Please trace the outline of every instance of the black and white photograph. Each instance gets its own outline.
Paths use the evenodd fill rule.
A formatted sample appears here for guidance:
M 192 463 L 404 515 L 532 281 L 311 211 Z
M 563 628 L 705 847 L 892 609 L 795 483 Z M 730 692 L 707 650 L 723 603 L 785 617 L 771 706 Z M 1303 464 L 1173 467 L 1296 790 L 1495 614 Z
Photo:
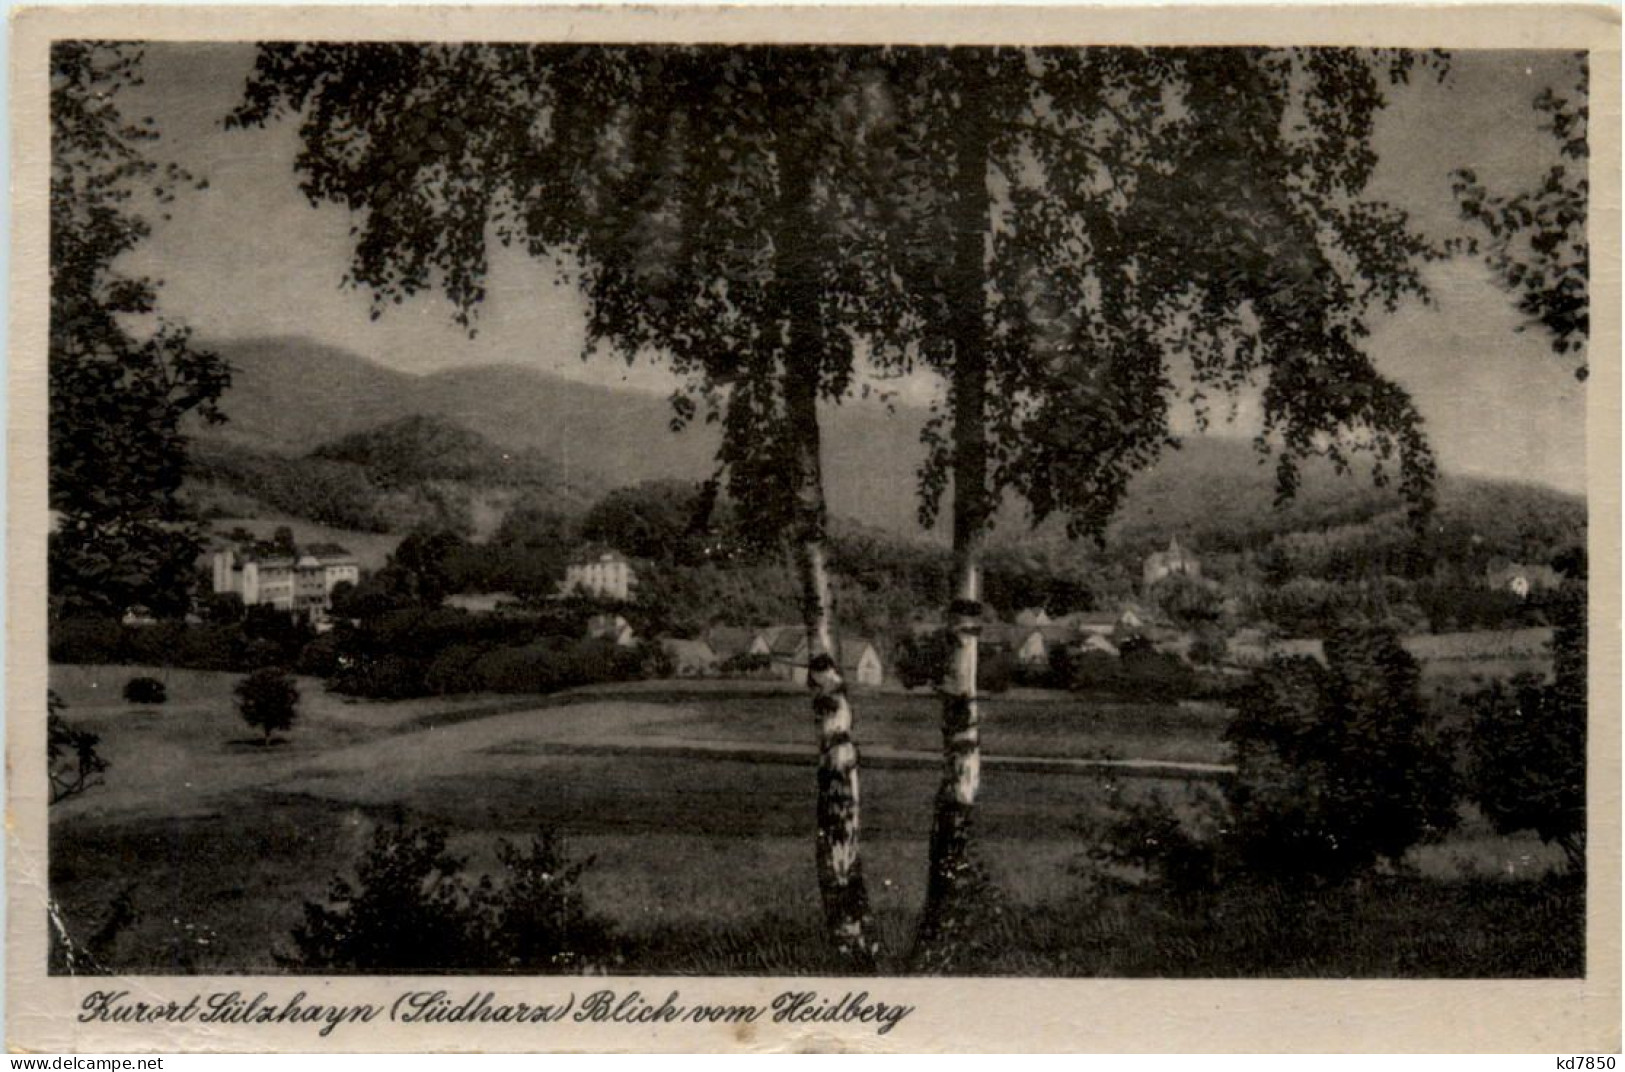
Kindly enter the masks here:
M 763 1022 L 830 1023 L 920 1046 L 886 984 L 907 977 L 1100 980 L 1580 980 L 1588 977 L 1588 866 L 1600 850 L 1616 884 L 1618 846 L 1587 838 L 1593 491 L 1619 460 L 1587 451 L 1588 392 L 1618 352 L 1591 352 L 1591 57 L 1584 49 L 1104 44 L 741 43 L 592 40 L 133 39 L 79 35 L 49 41 L 48 348 L 34 359 L 48 396 L 40 710 L 14 692 L 9 717 L 47 727 L 26 762 L 46 770 L 40 896 L 11 904 L 44 930 L 38 976 L 124 978 L 99 999 L 113 1022 L 131 977 L 269 977 L 271 1009 L 307 977 L 592 977 L 549 992 L 654 1020 L 671 986 L 620 987 L 616 977 L 769 978 Z M 413 998 L 428 1018 L 462 1000 L 454 978 Z M 670 1019 L 726 1018 L 696 993 L 668 1003 Z

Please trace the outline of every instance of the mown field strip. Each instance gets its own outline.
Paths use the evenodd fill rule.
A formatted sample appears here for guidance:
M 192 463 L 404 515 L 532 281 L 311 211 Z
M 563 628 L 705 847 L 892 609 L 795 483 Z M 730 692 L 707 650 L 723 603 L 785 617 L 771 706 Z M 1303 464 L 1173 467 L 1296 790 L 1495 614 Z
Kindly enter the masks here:
M 813 759 L 808 747 L 761 742 L 749 744 L 646 738 L 600 742 L 512 741 L 482 750 L 488 754 L 513 755 L 654 755 L 678 758 L 742 761 L 760 763 L 803 764 Z M 1188 780 L 1215 780 L 1235 774 L 1234 765 L 1145 759 L 1102 759 L 997 755 L 983 754 L 982 762 L 986 767 L 1030 773 L 1111 775 Z M 936 768 L 942 757 L 932 752 L 871 746 L 862 749 L 862 761 L 866 766 L 889 769 Z

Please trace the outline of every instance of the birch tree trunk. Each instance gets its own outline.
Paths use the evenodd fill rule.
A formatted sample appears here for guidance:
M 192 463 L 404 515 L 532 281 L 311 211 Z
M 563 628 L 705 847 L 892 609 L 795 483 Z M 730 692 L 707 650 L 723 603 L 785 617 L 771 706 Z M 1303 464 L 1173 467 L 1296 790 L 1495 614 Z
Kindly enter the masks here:
M 818 396 L 826 344 L 819 315 L 814 222 L 810 217 L 813 195 L 811 147 L 788 137 L 789 151 L 781 153 L 780 226 L 775 245 L 780 307 L 786 328 L 783 392 L 793 470 L 792 539 L 807 634 L 808 675 L 818 746 L 815 862 L 827 931 L 840 964 L 851 973 L 873 973 L 878 950 L 860 858 L 859 752 L 853 736 L 853 709 L 839 666 L 826 548 L 827 508 L 822 475 Z
M 986 73 L 974 53 L 958 62 L 959 112 L 955 133 L 954 251 L 949 300 L 954 361 L 950 391 L 953 414 L 953 591 L 946 618 L 950 647 L 943 688 L 941 780 L 935 799 L 926 900 L 914 951 L 917 968 L 944 968 L 955 937 L 956 907 L 970 868 L 969 851 L 972 820 L 980 784 L 980 712 L 977 693 L 981 604 L 981 552 L 991 514 L 986 430 L 987 348 L 984 283 L 987 240 L 991 226 L 987 179 L 989 133 L 984 97 Z
M 808 679 L 818 740 L 816 866 L 826 924 L 837 958 L 851 972 L 873 972 L 879 945 L 873 935 L 867 891 L 860 859 L 860 805 L 859 754 L 853 735 L 853 711 L 834 648 L 829 578 L 821 538 L 798 538 L 796 556 L 803 592 L 803 613 L 808 635 Z

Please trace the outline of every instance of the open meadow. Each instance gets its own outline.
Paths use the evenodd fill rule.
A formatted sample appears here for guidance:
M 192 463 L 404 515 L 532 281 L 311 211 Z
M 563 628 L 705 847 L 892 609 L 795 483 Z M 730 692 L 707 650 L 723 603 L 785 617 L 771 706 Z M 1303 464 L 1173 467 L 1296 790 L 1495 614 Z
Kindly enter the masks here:
M 100 734 L 107 782 L 51 809 L 51 891 L 71 938 L 97 929 L 125 892 L 133 912 L 95 969 L 144 973 L 259 973 L 297 971 L 291 932 L 337 875 L 350 875 L 380 823 L 439 823 L 475 876 L 495 869 L 498 840 L 521 841 L 543 828 L 564 836 L 572 856 L 594 858 L 581 884 L 588 910 L 609 920 L 620 940 L 614 972 L 816 974 L 826 965 L 812 861 L 813 747 L 806 695 L 781 684 L 643 682 L 536 697 L 483 695 L 394 702 L 351 702 L 301 678 L 301 719 L 284 738 L 265 747 L 234 713 L 231 674 L 132 667 L 53 666 L 50 679 L 75 725 Z M 988 702 L 984 799 L 977 832 L 999 907 L 973 971 L 997 974 L 1170 975 L 1568 975 L 1582 970 L 1579 887 L 1551 874 L 1558 857 L 1533 839 L 1495 837 L 1471 818 L 1450 840 L 1413 851 L 1414 870 L 1319 895 L 1227 891 L 1194 907 L 1151 892 L 1087 881 L 1089 834 L 1115 802 L 1160 793 L 1178 804 L 1222 771 L 1224 711 L 1208 707 L 1087 704 L 1061 694 L 1026 693 Z M 877 692 L 857 695 L 863 773 L 865 870 L 889 951 L 900 957 L 922 900 L 935 769 L 937 705 L 933 696 Z M 169 702 L 147 708 L 123 702 L 123 682 L 143 672 L 166 680 Z

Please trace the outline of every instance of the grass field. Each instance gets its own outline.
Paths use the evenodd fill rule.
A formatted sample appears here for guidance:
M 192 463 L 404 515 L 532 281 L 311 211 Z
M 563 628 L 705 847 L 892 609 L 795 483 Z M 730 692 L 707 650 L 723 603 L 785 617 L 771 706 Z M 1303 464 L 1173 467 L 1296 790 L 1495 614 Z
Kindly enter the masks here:
M 811 864 L 813 786 L 810 716 L 804 694 L 787 686 L 648 683 L 541 697 L 472 696 L 392 703 L 349 702 L 303 680 L 302 719 L 283 743 L 262 747 L 231 710 L 232 675 L 125 667 L 53 667 L 52 680 L 74 722 L 101 734 L 108 783 L 52 809 L 51 890 L 71 931 L 92 931 L 125 889 L 136 914 L 106 955 L 109 970 L 162 973 L 283 971 L 303 905 L 352 868 L 377 825 L 401 819 L 442 823 L 475 875 L 495 869 L 495 844 L 548 827 L 566 836 L 573 853 L 596 858 L 583 883 L 590 909 L 610 919 L 625 942 L 620 971 L 817 973 L 824 966 Z M 1533 840 L 1498 838 L 1471 823 L 1455 840 L 1417 852 L 1418 874 L 1318 896 L 1230 892 L 1192 906 L 1143 891 L 1093 892 L 1077 875 L 1089 828 L 1114 796 L 1188 792 L 1180 781 L 1005 769 L 990 760 L 1012 756 L 1223 761 L 1222 712 L 1201 708 L 1082 704 L 1051 696 L 1022 694 L 989 703 L 986 774 L 978 837 L 1003 904 L 973 971 L 1016 974 L 1219 975 L 1562 975 L 1580 971 L 1579 888 L 1548 876 L 1554 857 Z M 933 772 L 928 765 L 872 765 L 864 771 L 865 869 L 888 948 L 903 950 L 922 896 Z M 877 692 L 858 696 L 859 739 L 872 753 L 934 750 L 936 707 L 931 697 Z M 134 708 L 119 698 L 124 680 L 145 671 L 168 680 L 169 704 Z

